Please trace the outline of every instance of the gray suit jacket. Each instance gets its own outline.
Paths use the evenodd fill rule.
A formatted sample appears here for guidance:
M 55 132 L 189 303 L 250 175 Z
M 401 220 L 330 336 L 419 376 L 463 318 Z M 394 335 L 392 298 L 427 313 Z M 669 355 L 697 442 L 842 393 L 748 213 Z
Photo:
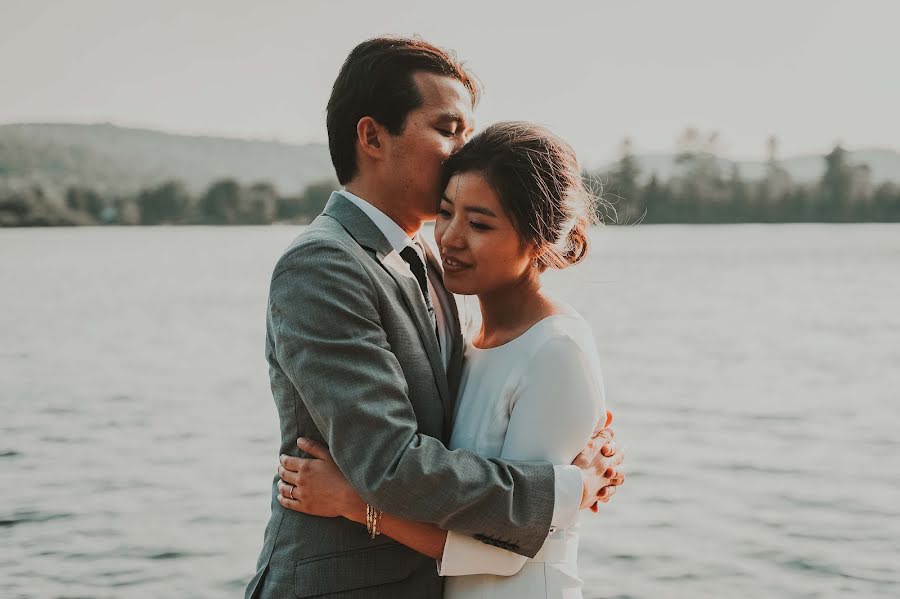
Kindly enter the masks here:
M 465 533 L 531 557 L 542 545 L 549 530 L 554 500 L 554 478 L 552 464 L 486 460 L 467 450 L 449 451 L 444 445 L 450 434 L 463 347 L 457 314 L 452 314 L 455 336 L 448 378 L 419 288 L 403 260 L 363 211 L 339 194 L 333 194 L 323 212 L 285 251 L 273 271 L 268 305 L 266 349 L 272 391 L 280 419 L 282 454 L 300 455 L 295 439 L 301 435 L 325 442 L 348 481 L 368 503 L 391 514 Z M 283 509 L 277 501 L 277 475 L 273 481 L 271 513 L 255 575 L 247 589 L 247 597 L 329 596 L 352 597 L 440 597 L 442 587 L 434 561 L 383 536 L 371 541 L 364 526 L 339 518 L 320 518 Z M 440 272 L 434 257 L 429 254 L 430 266 Z

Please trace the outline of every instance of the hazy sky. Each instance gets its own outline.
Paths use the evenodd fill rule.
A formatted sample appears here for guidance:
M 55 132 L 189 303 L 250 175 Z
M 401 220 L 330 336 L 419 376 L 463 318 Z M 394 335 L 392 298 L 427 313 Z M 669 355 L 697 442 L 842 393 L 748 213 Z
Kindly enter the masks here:
M 325 141 L 324 108 L 334 77 L 348 51 L 359 41 L 382 33 L 415 34 L 456 51 L 484 83 L 485 97 L 476 114 L 479 126 L 502 119 L 526 119 L 544 123 L 569 140 L 589 167 L 614 156 L 622 137 L 631 136 L 636 152 L 669 151 L 686 125 L 719 131 L 727 156 L 761 157 L 767 135 L 779 135 L 783 155 L 823 151 L 839 139 L 851 148 L 874 146 L 900 148 L 900 3 L 892 1 L 690 1 L 494 1 L 418 2 L 398 0 L 360 1 L 72 1 L 0 1 L 0 122 L 42 121 L 109 122 L 181 132 L 295 141 Z

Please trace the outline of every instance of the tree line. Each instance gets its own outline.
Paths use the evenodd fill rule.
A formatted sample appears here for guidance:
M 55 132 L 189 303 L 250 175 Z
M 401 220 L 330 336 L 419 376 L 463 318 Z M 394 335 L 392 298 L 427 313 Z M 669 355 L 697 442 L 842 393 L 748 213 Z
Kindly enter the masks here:
M 605 222 L 618 224 L 655 223 L 764 223 L 787 222 L 900 222 L 900 184 L 889 182 L 873 185 L 869 165 L 850 163 L 846 150 L 839 144 L 823 157 L 825 172 L 817 182 L 801 183 L 793 180 L 778 158 L 778 140 L 774 137 L 769 137 L 764 177 L 756 180 L 744 180 L 735 164 L 728 173 L 723 171 L 718 155 L 719 140 L 717 133 L 705 134 L 691 127 L 677 140 L 676 173 L 664 182 L 654 174 L 647 179 L 643 178 L 629 139 L 622 141 L 620 159 L 607 171 L 586 174 L 592 189 L 601 190 L 601 217 Z
M 817 182 L 795 182 L 779 160 L 777 138 L 768 139 L 765 174 L 761 179 L 745 180 L 736 166 L 724 173 L 719 158 L 719 136 L 688 128 L 677 141 L 676 172 L 665 181 L 655 174 L 645 177 L 627 139 L 622 144 L 620 159 L 606 172 L 584 172 L 585 180 L 600 195 L 599 217 L 609 224 L 664 223 L 882 222 L 900 222 L 900 184 L 889 182 L 873 185 L 868 165 L 850 163 L 847 151 L 838 144 L 824 158 L 824 174 Z M 282 197 L 269 182 L 244 185 L 230 178 L 214 182 L 201 194 L 193 195 L 182 182 L 171 180 L 126 196 L 114 196 L 80 185 L 66 189 L 63 202 L 53 199 L 38 186 L 0 191 L 0 226 L 36 226 L 102 224 L 141 225 L 180 224 L 231 225 L 282 222 L 308 223 L 321 212 L 332 190 L 339 188 L 337 182 L 330 179 L 311 184 L 300 194 Z
M 233 179 L 223 179 L 213 183 L 201 194 L 192 194 L 183 182 L 172 180 L 143 189 L 134 194 L 122 196 L 105 194 L 85 186 L 72 186 L 66 190 L 62 202 L 54 201 L 39 185 L 21 189 L 0 191 L 0 226 L 35 226 L 111 224 L 118 225 L 258 225 L 276 222 L 308 223 L 322 211 L 332 191 L 339 188 L 337 182 L 329 179 L 310 184 L 302 193 L 290 196 L 281 196 L 272 184 L 266 182 L 244 185 Z

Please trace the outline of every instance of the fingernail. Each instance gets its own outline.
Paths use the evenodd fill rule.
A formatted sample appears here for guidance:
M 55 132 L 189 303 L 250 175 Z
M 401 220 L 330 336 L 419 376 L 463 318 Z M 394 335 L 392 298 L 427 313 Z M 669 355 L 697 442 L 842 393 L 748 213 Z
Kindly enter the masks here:
M 302 446 L 306 444 L 307 442 L 306 438 L 302 437 L 299 437 L 297 441 L 298 446 Z
M 284 464 L 284 462 L 287 456 L 285 454 L 281 454 L 279 458 L 279 462 L 282 464 Z

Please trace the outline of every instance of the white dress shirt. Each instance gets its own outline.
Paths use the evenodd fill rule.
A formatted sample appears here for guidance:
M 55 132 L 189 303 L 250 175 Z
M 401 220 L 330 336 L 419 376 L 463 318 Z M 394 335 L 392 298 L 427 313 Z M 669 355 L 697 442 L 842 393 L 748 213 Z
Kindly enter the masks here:
M 425 263 L 428 274 L 428 287 L 438 324 L 439 340 L 444 367 L 448 367 L 450 357 L 453 351 L 451 325 L 447 316 L 451 313 L 448 302 L 453 301 L 451 296 L 442 286 L 434 286 L 432 270 L 428 266 L 422 249 L 415 240 L 407 235 L 404 229 L 383 212 L 364 199 L 346 190 L 339 190 L 341 194 L 364 212 L 382 233 L 395 251 L 400 252 L 408 246 L 413 246 Z M 554 465 L 554 505 L 551 525 L 553 529 L 571 527 L 576 521 L 581 502 L 583 483 L 580 468 L 570 465 Z

